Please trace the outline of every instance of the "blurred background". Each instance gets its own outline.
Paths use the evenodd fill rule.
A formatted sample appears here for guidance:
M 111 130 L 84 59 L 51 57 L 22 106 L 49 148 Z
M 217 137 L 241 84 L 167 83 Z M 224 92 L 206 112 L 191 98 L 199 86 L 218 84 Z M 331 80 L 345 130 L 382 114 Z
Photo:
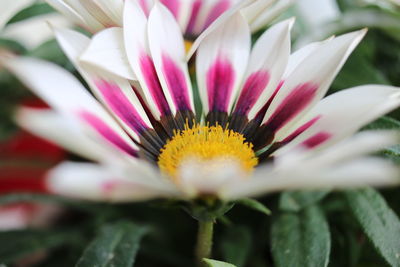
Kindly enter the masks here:
M 152 226 L 154 234 L 146 239 L 136 266 L 189 266 L 196 223 L 180 209 L 170 210 L 155 203 L 121 205 L 115 206 L 78 202 L 50 196 L 44 182 L 46 172 L 62 160 L 75 156 L 48 142 L 40 139 L 20 129 L 13 121 L 14 111 L 22 105 L 40 108 L 47 108 L 46 104 L 34 97 L 19 81 L 0 68 L 0 229 L 5 232 L 0 232 L 0 263 L 22 266 L 73 266 L 83 249 L 103 223 L 120 218 L 129 219 Z M 400 86 L 400 0 L 298 0 L 280 19 L 293 16 L 297 18 L 293 33 L 294 50 L 312 41 L 321 40 L 333 35 L 368 27 L 368 34 L 352 55 L 334 82 L 329 93 L 363 84 L 386 84 Z M 0 54 L 27 55 L 52 61 L 75 73 L 74 69 L 61 51 L 53 37 L 47 22 L 63 27 L 74 26 L 42 1 L 26 0 L 1 0 L 0 25 Z M 238 207 L 228 213 L 224 221 L 225 227 L 217 227 L 216 255 L 239 266 L 272 266 L 268 240 L 270 220 L 263 215 Z M 377 254 L 352 217 L 339 193 L 324 194 L 318 199 L 329 220 L 333 242 L 330 266 L 386 266 L 384 261 Z M 367 127 L 376 129 L 400 129 L 400 111 L 397 110 Z M 381 191 L 390 207 L 400 215 L 400 198 L 399 189 L 386 189 Z M 275 212 L 284 209 L 285 194 L 269 196 L 261 200 Z M 382 153 L 394 161 L 400 162 L 400 145 Z M 158 257 L 151 257 L 153 250 L 158 250 Z M 62 256 L 63 262 L 57 261 Z

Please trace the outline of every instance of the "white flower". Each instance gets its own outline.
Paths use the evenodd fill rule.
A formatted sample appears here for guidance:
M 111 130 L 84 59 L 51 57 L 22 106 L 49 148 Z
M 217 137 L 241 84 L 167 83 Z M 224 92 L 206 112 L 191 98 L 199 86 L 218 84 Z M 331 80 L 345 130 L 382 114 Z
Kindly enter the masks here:
M 160 2 L 168 8 L 179 23 L 180 27 L 187 37 L 193 37 L 197 36 L 207 28 L 219 17 L 225 12 L 230 9 L 237 9 L 238 6 L 243 7 L 243 14 L 249 22 L 253 31 L 259 30 L 267 25 L 293 3 L 294 0 L 229 0 L 160 0 Z M 71 20 L 94 33 L 106 28 L 123 26 L 123 12 L 124 0 L 45 0 L 52 6 Z M 144 14 L 148 16 L 152 7 L 157 0 L 132 0 L 139 6 Z
M 55 111 L 22 110 L 17 114 L 20 124 L 37 134 L 45 137 L 96 163 L 64 163 L 49 173 L 49 183 L 55 192 L 71 196 L 110 201 L 129 201 L 163 197 L 188 199 L 205 195 L 210 195 L 229 200 L 247 196 L 254 196 L 280 190 L 308 188 L 338 188 L 367 185 L 388 185 L 398 183 L 399 169 L 383 159 L 366 155 L 398 141 L 395 132 L 364 132 L 355 134 L 361 127 L 400 105 L 400 90 L 391 86 L 369 85 L 347 89 L 323 98 L 335 77 L 352 51 L 364 36 L 365 30 L 349 33 L 321 42 L 313 43 L 290 55 L 290 31 L 294 20 L 284 21 L 273 26 L 251 47 L 249 23 L 240 11 L 219 18 L 194 44 L 193 52 L 197 49 L 195 61 L 195 74 L 203 111 L 196 111 L 192 86 L 194 78 L 189 73 L 183 37 L 180 27 L 169 10 L 160 3 L 155 4 L 148 17 L 135 1 L 125 1 L 123 27 L 106 29 L 90 39 L 82 34 L 69 30 L 56 30 L 56 36 L 61 46 L 88 84 L 98 101 L 69 73 L 53 64 L 29 58 L 3 60 L 5 65 L 40 96 L 53 106 Z

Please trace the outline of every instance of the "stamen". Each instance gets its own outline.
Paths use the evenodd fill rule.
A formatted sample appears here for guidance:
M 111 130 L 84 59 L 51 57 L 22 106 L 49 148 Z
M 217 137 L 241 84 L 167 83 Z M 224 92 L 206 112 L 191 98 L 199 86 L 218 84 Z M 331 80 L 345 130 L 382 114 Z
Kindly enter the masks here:
M 169 176 L 175 181 L 179 181 L 179 169 L 182 164 L 189 159 L 192 160 L 197 160 L 201 162 L 206 162 L 212 160 L 233 160 L 239 162 L 243 170 L 250 173 L 259 162 L 253 150 L 253 145 L 245 140 L 244 136 L 231 130 L 224 128 L 219 125 L 213 126 L 202 126 L 198 124 L 191 127 L 186 124 L 185 129 L 181 131 L 175 131 L 172 139 L 168 141 L 166 145 L 161 150 L 158 162 L 161 171 Z

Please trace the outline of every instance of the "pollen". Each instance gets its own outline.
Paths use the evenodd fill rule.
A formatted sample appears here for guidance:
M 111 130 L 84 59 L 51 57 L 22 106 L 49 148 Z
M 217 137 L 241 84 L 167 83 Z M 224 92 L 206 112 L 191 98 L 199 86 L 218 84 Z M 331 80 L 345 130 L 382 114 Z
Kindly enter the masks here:
M 175 180 L 179 179 L 179 170 L 182 164 L 187 160 L 195 160 L 201 162 L 219 161 L 224 160 L 229 161 L 233 160 L 239 163 L 244 171 L 250 173 L 258 163 L 258 159 L 253 150 L 253 145 L 245 140 L 244 135 L 219 126 L 202 126 L 198 124 L 190 128 L 186 125 L 185 129 L 181 131 L 175 131 L 174 135 L 161 150 L 158 162 L 159 167 L 162 172 Z

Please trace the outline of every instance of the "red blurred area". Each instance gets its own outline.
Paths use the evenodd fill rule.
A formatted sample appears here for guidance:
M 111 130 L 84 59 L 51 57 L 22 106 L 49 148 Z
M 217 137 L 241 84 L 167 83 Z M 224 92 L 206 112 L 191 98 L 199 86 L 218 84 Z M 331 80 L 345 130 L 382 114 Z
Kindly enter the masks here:
M 33 135 L 23 130 L 19 130 L 10 138 L 4 141 L 0 142 L 0 195 L 15 193 L 50 193 L 47 188 L 45 180 L 47 172 L 66 157 L 66 152 L 59 147 L 47 141 Z M 0 230 L 15 229 L 23 228 L 32 225 L 38 226 L 49 222 L 49 218 L 55 215 L 55 207 L 47 205 L 27 203 L 18 203 L 0 207 Z M 36 108 L 48 108 L 46 104 L 39 100 L 35 99 L 24 101 L 23 105 Z
M 25 131 L 20 130 L 9 139 L 0 143 L 0 194 L 16 192 L 38 192 L 43 193 L 47 192 L 44 180 L 47 171 L 65 158 L 66 154 L 61 148 L 47 141 L 33 135 Z M 38 108 L 47 108 L 47 105 L 38 99 L 29 99 L 22 104 L 26 106 Z

